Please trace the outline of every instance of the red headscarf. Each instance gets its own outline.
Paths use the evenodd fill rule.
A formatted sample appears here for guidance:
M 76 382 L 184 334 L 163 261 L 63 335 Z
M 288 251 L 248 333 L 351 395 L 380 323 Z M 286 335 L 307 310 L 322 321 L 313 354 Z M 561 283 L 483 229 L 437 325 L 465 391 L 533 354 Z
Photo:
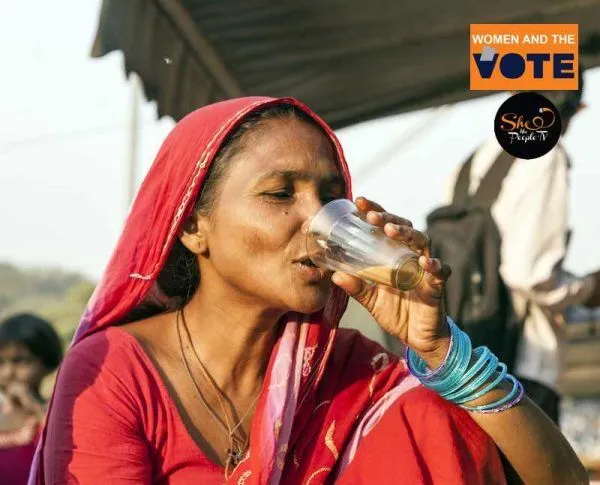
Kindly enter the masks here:
M 323 310 L 313 315 L 290 314 L 286 319 L 284 331 L 273 351 L 251 430 L 249 455 L 237 468 L 228 483 L 265 484 L 322 482 L 340 474 L 352 464 L 359 444 L 399 395 L 419 384 L 407 374 L 404 363 L 356 333 L 336 330 L 346 306 L 348 297 L 337 287 Z M 224 140 L 250 113 L 273 105 L 288 104 L 296 107 L 310 116 L 330 139 L 336 150 L 338 167 L 346 183 L 347 197 L 351 199 L 351 180 L 340 144 L 327 124 L 300 102 L 291 98 L 248 97 L 221 102 L 195 111 L 179 122 L 167 138 L 140 189 L 112 258 L 85 311 L 74 338 L 74 346 L 88 335 L 124 321 L 137 308 L 149 302 L 169 308 L 169 302 L 156 283 L 182 225 L 191 214 L 197 197 L 212 163 Z M 43 483 L 42 449 L 44 445 L 45 432 L 33 465 L 30 484 Z M 402 443 L 395 450 L 402 453 Z M 394 450 L 384 450 L 389 456 Z

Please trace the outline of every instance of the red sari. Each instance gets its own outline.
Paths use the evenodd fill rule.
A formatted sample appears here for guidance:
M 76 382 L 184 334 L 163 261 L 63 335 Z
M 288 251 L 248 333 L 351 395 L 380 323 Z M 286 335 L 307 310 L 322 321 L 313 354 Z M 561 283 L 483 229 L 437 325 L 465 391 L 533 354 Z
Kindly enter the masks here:
M 425 389 L 407 372 L 405 363 L 357 333 L 336 328 L 347 305 L 347 296 L 337 288 L 323 310 L 311 315 L 288 314 L 282 321 L 282 333 L 273 351 L 251 428 L 249 452 L 226 483 L 234 484 L 385 483 L 428 484 L 504 484 L 502 468 L 493 443 L 465 412 Z M 336 149 L 339 169 L 346 181 L 347 197 L 351 197 L 350 177 L 341 147 L 331 129 L 316 115 L 296 100 L 254 97 L 230 100 L 197 110 L 180 122 L 166 139 L 137 196 L 116 249 L 78 327 L 70 353 L 81 351 L 91 335 L 102 335 L 102 331 L 123 321 L 144 303 L 159 304 L 169 310 L 170 302 L 155 283 L 183 223 L 190 215 L 209 168 L 225 137 L 252 111 L 275 104 L 289 103 L 308 113 L 328 136 Z M 44 484 L 44 470 L 52 468 L 52 461 L 62 442 L 44 431 L 32 470 L 30 484 Z M 51 430 L 53 421 L 66 414 L 63 408 L 54 410 L 68 393 L 67 384 L 78 369 L 64 364 L 60 371 L 47 422 Z M 94 474 L 74 476 L 66 459 L 57 479 L 53 469 L 54 483 L 69 483 L 68 478 L 85 483 L 105 483 L 110 480 L 91 458 L 86 465 Z M 158 483 L 155 471 L 165 463 L 153 463 L 147 482 Z M 192 479 L 169 479 L 163 483 L 181 484 L 198 483 Z M 148 442 L 143 428 L 139 442 L 130 446 L 135 447 Z M 89 413 L 98 413 L 91 399 Z M 72 422 L 72 434 L 78 433 L 77 424 Z M 165 429 L 166 435 L 177 430 Z

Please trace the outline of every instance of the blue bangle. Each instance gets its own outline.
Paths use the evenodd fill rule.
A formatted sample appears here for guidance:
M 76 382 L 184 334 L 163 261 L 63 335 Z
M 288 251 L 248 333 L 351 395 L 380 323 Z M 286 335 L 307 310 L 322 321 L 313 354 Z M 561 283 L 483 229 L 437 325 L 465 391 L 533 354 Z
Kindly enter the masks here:
M 509 374 L 509 376 L 513 378 L 517 383 L 518 387 L 518 391 L 515 397 L 511 400 L 500 406 L 497 406 L 493 408 L 485 410 L 476 411 L 485 414 L 501 412 L 513 407 L 519 403 L 522 399 L 524 395 L 524 389 L 522 383 L 515 378 Z
M 447 399 L 456 402 L 456 400 L 474 393 L 484 385 L 493 374 L 498 366 L 498 358 L 486 347 L 480 347 L 474 350 L 475 355 L 480 350 L 481 357 L 464 376 L 457 391 L 443 396 Z
M 459 405 L 469 401 L 472 401 L 481 397 L 494 389 L 506 378 L 507 372 L 507 366 L 503 363 L 499 363 L 500 371 L 494 380 L 493 380 L 486 386 L 482 388 L 478 391 L 470 395 L 457 399 L 452 400 L 454 403 Z
M 437 392 L 444 398 L 460 406 L 469 411 L 485 413 L 498 412 L 513 406 L 521 400 L 524 393 L 522 384 L 513 376 L 507 373 L 506 365 L 500 362 L 496 356 L 486 347 L 479 347 L 473 351 L 470 339 L 448 316 L 447 321 L 450 331 L 450 345 L 443 363 L 434 370 L 429 369 L 426 363 L 407 346 L 406 353 L 406 361 L 409 371 L 419 379 L 423 385 Z M 463 404 L 472 401 L 481 397 L 495 389 L 506 379 L 513 384 L 511 390 L 501 398 L 491 403 L 477 406 L 467 406 Z
M 476 406 L 472 407 L 466 406 L 461 406 L 470 411 L 478 412 L 485 411 L 489 411 L 501 407 L 505 404 L 512 400 L 519 393 L 520 389 L 520 384 L 514 376 L 507 374 L 506 379 L 512 382 L 513 386 L 511 390 L 507 395 L 495 402 L 489 404 Z
M 406 347 L 405 355 L 405 359 L 410 370 L 412 374 L 421 380 L 430 380 L 436 377 L 446 370 L 448 365 L 449 359 L 455 344 L 454 334 L 451 330 L 450 334 L 450 338 L 449 347 L 443 362 L 440 366 L 433 370 L 425 371 L 419 370 L 419 366 L 415 365 L 412 369 L 410 369 L 411 363 L 409 356 L 411 351 L 409 347 Z M 449 321 L 447 320 L 447 321 L 449 325 Z
M 406 361 L 410 372 L 418 378 L 423 384 L 439 393 L 445 392 L 455 387 L 456 382 L 460 377 L 468 368 L 471 358 L 471 346 L 470 339 L 461 337 L 463 333 L 450 318 L 447 318 L 451 336 L 450 341 L 451 343 L 445 361 L 434 371 L 429 370 L 425 362 L 419 357 L 411 349 L 407 347 L 406 352 Z
M 433 383 L 432 388 L 439 392 L 442 396 L 452 392 L 459 388 L 464 375 L 468 372 L 472 357 L 472 348 L 470 339 L 460 338 L 458 339 L 457 352 L 458 356 L 453 371 L 446 374 L 445 378 L 438 383 Z M 462 332 L 453 324 L 457 332 Z

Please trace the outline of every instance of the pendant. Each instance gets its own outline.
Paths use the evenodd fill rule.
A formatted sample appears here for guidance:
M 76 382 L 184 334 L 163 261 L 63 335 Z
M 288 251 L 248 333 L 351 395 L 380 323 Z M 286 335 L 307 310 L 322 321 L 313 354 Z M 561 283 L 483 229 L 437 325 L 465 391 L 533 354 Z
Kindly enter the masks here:
M 242 461 L 244 457 L 244 453 L 243 449 L 236 444 L 232 442 L 231 448 L 227 450 L 227 461 L 231 466 L 235 467 Z

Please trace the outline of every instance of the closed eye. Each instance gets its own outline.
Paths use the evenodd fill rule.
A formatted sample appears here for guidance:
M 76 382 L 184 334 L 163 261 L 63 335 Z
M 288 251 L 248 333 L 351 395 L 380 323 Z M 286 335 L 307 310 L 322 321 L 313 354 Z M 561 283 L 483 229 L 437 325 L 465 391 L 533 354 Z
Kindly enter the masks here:
M 279 200 L 285 200 L 290 198 L 294 196 L 293 195 L 292 193 L 288 191 L 278 191 L 276 192 L 272 192 L 264 193 L 263 195 L 267 197 Z

